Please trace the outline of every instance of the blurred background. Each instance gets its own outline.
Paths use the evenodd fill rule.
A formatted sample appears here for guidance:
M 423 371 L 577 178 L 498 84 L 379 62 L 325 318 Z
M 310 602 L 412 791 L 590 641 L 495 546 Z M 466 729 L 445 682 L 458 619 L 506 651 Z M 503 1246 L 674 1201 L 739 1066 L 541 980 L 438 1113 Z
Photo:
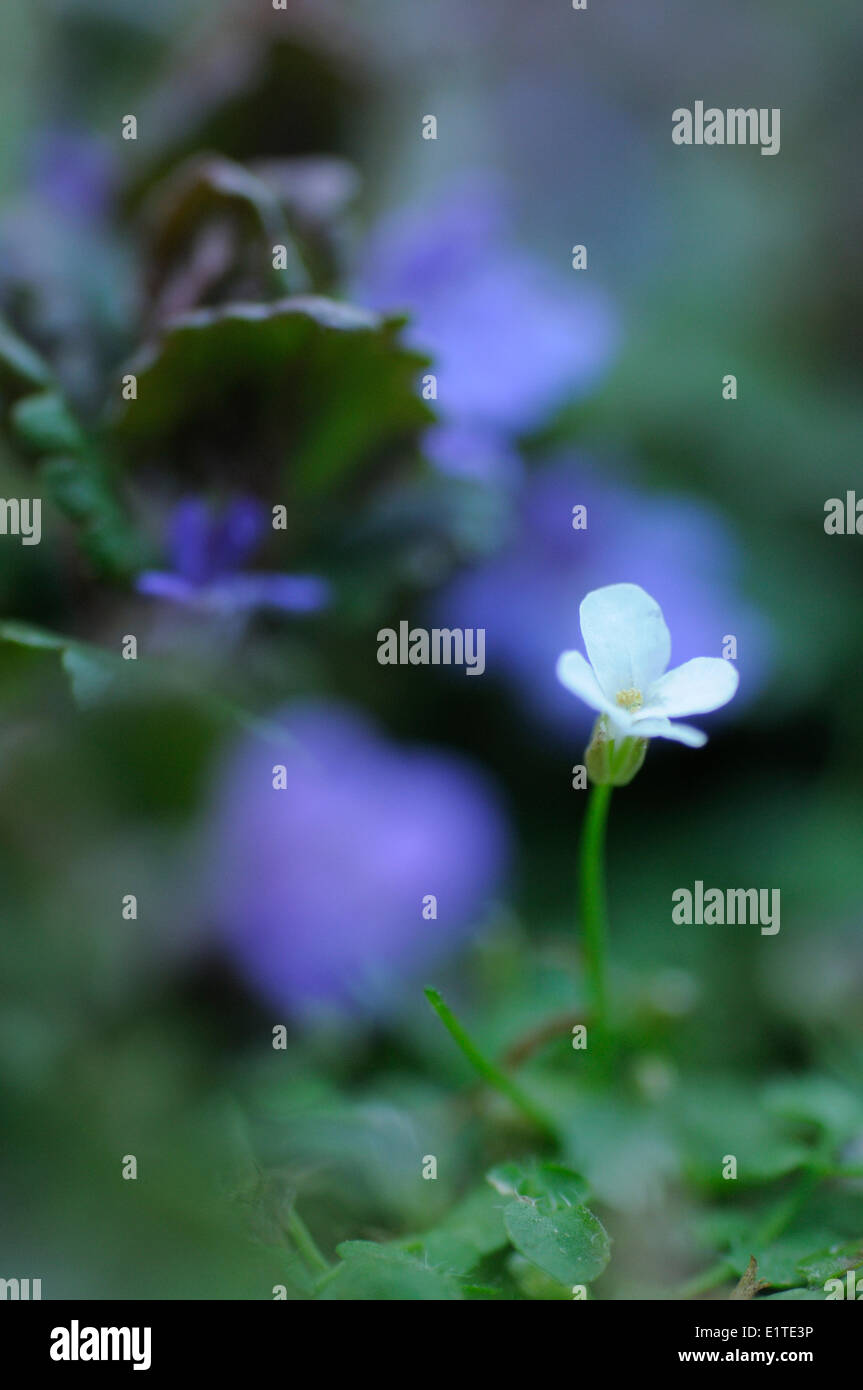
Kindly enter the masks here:
M 418 1240 L 479 1188 L 490 1164 L 535 1153 L 538 1141 L 505 1103 L 482 1091 L 426 1004 L 421 986 L 438 985 L 490 1056 L 510 1059 L 560 1127 L 559 1159 L 584 1174 L 614 1249 L 596 1298 L 665 1297 L 719 1258 L 742 1274 L 752 1237 L 816 1151 L 830 1171 L 863 1165 L 861 540 L 824 534 L 824 503 L 858 486 L 863 428 L 856 325 L 861 315 L 859 6 L 740 0 L 715 8 L 616 0 L 575 14 L 564 0 L 438 0 L 438 4 L 164 0 L 10 0 L 0 23 L 0 496 L 43 499 L 41 544 L 0 535 L 0 857 L 2 1124 L 1 1277 L 42 1278 L 44 1298 L 229 1298 L 312 1297 L 296 1212 L 329 1262 L 341 1240 Z M 622 1047 L 613 1076 L 595 1075 L 569 1043 L 584 1002 L 574 871 L 586 793 L 572 789 L 592 721 L 553 678 L 558 652 L 579 645 L 578 602 L 592 587 L 638 582 L 663 605 L 675 664 L 737 640 L 738 698 L 707 720 L 704 752 L 656 742 L 637 781 L 613 797 L 609 850 L 612 970 Z M 672 145 L 671 111 L 694 104 L 781 108 L 781 153 Z M 377 664 L 378 631 L 401 622 L 486 629 L 486 673 Z M 671 926 L 671 892 L 694 883 L 781 890 L 781 930 Z M 782 1236 L 796 1255 L 863 1239 L 863 1186 L 825 1175 Z M 569 1296 L 506 1250 L 488 1250 L 480 1282 L 511 1298 Z M 721 1181 L 724 1154 L 738 1155 L 740 1181 Z

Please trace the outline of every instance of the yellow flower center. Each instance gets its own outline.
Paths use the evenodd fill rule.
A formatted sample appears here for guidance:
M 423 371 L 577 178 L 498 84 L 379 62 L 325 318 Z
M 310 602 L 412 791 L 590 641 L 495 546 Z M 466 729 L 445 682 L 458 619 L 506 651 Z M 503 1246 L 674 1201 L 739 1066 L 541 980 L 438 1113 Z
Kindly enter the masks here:
M 618 691 L 615 698 L 617 705 L 631 712 L 639 710 L 643 705 L 643 697 L 641 692 L 634 688 L 628 688 Z

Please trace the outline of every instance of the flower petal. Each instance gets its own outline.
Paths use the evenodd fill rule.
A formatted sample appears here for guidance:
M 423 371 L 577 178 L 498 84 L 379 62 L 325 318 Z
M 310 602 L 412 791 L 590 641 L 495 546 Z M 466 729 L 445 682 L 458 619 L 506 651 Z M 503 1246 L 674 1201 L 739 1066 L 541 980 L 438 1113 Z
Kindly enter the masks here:
M 644 692 L 655 683 L 667 667 L 671 647 L 670 636 L 659 605 L 639 585 L 623 583 L 607 586 L 589 593 L 580 604 L 580 623 L 587 653 L 600 687 L 607 699 L 613 703 L 619 691 L 633 689 Z
M 579 697 L 591 708 L 599 712 L 612 713 L 614 709 L 601 690 L 593 670 L 583 655 L 577 650 L 563 652 L 557 661 L 556 672 L 558 680 L 572 693 Z
M 196 497 L 186 497 L 175 506 L 170 519 L 169 534 L 169 551 L 173 570 L 194 586 L 205 584 L 215 576 L 212 552 L 212 520 L 209 507 L 204 500 Z
M 211 542 L 213 571 L 211 577 L 215 582 L 223 576 L 240 572 L 263 540 L 267 524 L 267 512 L 262 503 L 250 497 L 239 497 L 231 502 L 212 526 Z
M 667 719 L 659 717 L 653 717 L 642 719 L 636 719 L 631 730 L 632 736 L 646 738 L 660 737 L 679 742 L 690 747 L 702 747 L 707 741 L 707 736 L 704 732 L 686 724 L 674 723 Z
M 288 612 L 300 614 L 316 612 L 327 604 L 329 597 L 329 587 L 323 579 L 313 575 L 299 575 L 274 572 L 250 572 L 232 576 L 208 587 L 207 592 L 211 606 L 217 611 L 225 613 L 246 612 L 261 608 L 279 609 Z
M 145 570 L 139 573 L 135 581 L 135 588 L 138 593 L 150 597 L 155 597 L 182 604 L 189 604 L 193 602 L 199 591 L 196 586 L 180 575 L 173 572 Z
M 693 659 L 666 673 L 647 691 L 643 711 L 644 716 L 674 717 L 709 712 L 727 703 L 736 694 L 739 678 L 738 671 L 729 660 L 705 657 Z

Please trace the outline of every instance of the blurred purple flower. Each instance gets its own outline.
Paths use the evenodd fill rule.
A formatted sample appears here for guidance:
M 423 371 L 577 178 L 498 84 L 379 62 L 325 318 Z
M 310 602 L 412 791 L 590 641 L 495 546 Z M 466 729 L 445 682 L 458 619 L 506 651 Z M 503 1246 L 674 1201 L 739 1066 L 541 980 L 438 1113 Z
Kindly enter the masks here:
M 80 407 L 95 411 L 102 405 L 102 368 L 117 355 L 117 335 L 125 335 L 132 320 L 137 299 L 137 284 L 128 243 L 112 235 L 109 215 L 115 195 L 117 162 L 105 145 L 85 131 L 52 127 L 37 132 L 28 143 L 22 165 L 20 188 L 0 214 L 0 311 L 10 317 L 16 328 L 49 359 L 64 388 Z
M 211 913 L 221 937 L 247 980 L 268 1002 L 302 1016 L 330 1008 L 383 1013 L 395 1003 L 399 984 L 454 949 L 478 927 L 507 860 L 507 834 L 497 802 L 481 775 L 450 755 L 428 749 L 392 745 L 356 713 L 338 705 L 306 705 L 277 717 L 285 729 L 284 744 L 252 736 L 238 746 L 219 780 L 209 852 Z M 273 788 L 273 767 L 282 762 L 287 770 L 287 789 Z M 437 896 L 437 920 L 422 917 L 425 896 Z
M 431 603 L 430 621 L 445 626 L 486 627 L 486 668 L 511 680 L 532 716 L 552 731 L 566 735 L 591 722 L 590 712 L 579 710 L 554 676 L 558 651 L 580 646 L 579 603 L 588 591 L 621 581 L 639 584 L 659 601 L 674 638 L 673 664 L 707 654 L 721 657 L 724 637 L 736 637 L 741 689 L 735 704 L 711 718 L 731 718 L 763 683 L 770 666 L 771 634 L 767 622 L 740 594 L 737 583 L 740 550 L 725 520 L 706 505 L 685 497 L 646 494 L 604 479 L 577 463 L 563 461 L 529 476 L 516 500 L 511 536 L 496 556 L 457 576 Z M 587 530 L 573 530 L 573 506 L 587 506 Z
M 427 450 L 443 470 L 494 476 L 494 456 L 500 454 L 504 471 L 512 468 L 511 439 L 540 426 L 547 414 L 568 398 L 588 391 L 610 359 L 616 339 L 615 321 L 605 300 L 595 291 L 584 287 L 580 275 L 555 275 L 514 245 L 501 197 L 480 181 L 455 191 L 435 207 L 403 210 L 387 218 L 371 238 L 354 290 L 361 301 L 386 312 L 404 311 L 411 316 L 404 337 L 409 344 L 433 355 L 441 425 L 427 437 Z M 455 439 L 448 438 L 450 428 L 461 432 Z
M 265 607 L 296 613 L 315 611 L 327 602 L 328 588 L 324 580 L 310 575 L 289 575 L 276 572 L 244 572 L 242 568 L 258 547 L 267 531 L 268 515 L 263 505 L 251 498 L 233 500 L 216 516 L 204 500 L 189 497 L 176 506 L 170 522 L 169 552 L 173 568 L 169 571 L 143 571 L 136 580 L 137 592 L 227 617 Z
M 69 129 L 54 128 L 40 132 L 35 138 L 29 152 L 29 187 L 32 194 L 59 216 L 82 222 L 98 222 L 106 216 L 113 196 L 117 177 L 117 163 L 106 146 L 86 132 Z

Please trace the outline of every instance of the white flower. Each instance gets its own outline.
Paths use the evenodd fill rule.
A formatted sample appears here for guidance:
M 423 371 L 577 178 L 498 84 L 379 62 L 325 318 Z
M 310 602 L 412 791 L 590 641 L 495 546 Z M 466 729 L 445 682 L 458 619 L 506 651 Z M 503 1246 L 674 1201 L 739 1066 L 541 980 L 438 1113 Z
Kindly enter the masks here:
M 557 661 L 557 676 L 564 686 L 607 719 L 610 739 L 665 737 L 696 748 L 707 742 L 707 735 L 690 725 L 670 722 L 672 718 L 710 712 L 727 703 L 736 692 L 739 674 L 731 662 L 722 658 L 697 657 L 667 672 L 672 642 L 659 605 L 639 585 L 622 583 L 591 591 L 580 604 L 581 632 L 589 661 L 578 651 L 565 651 Z

